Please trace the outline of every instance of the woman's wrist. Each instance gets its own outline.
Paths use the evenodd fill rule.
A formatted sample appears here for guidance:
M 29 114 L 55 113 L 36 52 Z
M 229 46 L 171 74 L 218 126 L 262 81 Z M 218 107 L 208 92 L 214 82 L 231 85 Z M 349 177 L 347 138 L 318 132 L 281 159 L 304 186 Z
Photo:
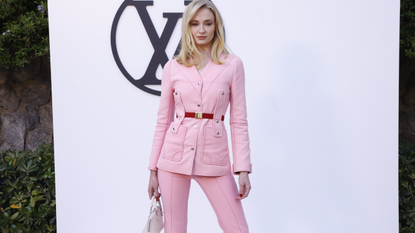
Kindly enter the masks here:
M 240 170 L 239 175 L 247 175 L 250 173 L 247 171 L 241 171 Z
M 159 171 L 154 170 L 150 170 L 150 176 L 157 176 L 158 172 Z

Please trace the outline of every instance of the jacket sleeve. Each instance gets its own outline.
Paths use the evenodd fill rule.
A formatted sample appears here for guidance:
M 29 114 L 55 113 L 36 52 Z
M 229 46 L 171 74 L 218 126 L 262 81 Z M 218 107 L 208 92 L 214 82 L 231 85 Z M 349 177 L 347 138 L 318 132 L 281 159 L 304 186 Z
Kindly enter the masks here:
M 250 159 L 250 153 L 248 129 L 247 116 L 246 104 L 245 91 L 245 76 L 243 64 L 239 56 L 234 58 L 235 61 L 233 79 L 231 87 L 230 95 L 230 119 L 231 135 L 233 155 L 233 165 L 232 169 L 235 174 L 237 174 L 242 171 L 248 171 L 250 174 L 252 171 L 252 167 Z
M 151 154 L 148 169 L 157 171 L 157 164 L 161 151 L 166 133 L 170 125 L 174 118 L 174 108 L 173 89 L 171 83 L 170 73 L 171 65 L 171 60 L 165 64 L 163 73 L 162 77 L 161 86 L 162 87 L 160 101 L 157 118 L 157 123 L 154 135 Z

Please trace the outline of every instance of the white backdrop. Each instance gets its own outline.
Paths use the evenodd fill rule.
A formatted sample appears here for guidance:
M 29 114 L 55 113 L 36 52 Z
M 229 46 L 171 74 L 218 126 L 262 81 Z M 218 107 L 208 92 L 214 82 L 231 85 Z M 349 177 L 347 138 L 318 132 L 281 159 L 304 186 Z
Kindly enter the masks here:
M 385 233 L 398 232 L 398 158 L 397 154 L 398 116 L 398 65 L 399 1 L 352 0 L 344 1 L 320 0 L 311 1 L 301 0 L 281 1 L 215 0 L 224 18 L 228 43 L 232 51 L 244 61 L 246 72 L 248 114 L 253 166 L 251 181 L 253 188 L 250 197 L 243 202 L 251 232 L 306 233 Z M 111 25 L 122 0 L 75 0 L 69 1 L 49 0 L 55 152 L 56 165 L 58 228 L 60 233 L 88 233 L 141 232 L 147 218 L 149 201 L 146 192 L 149 173 L 147 169 L 159 98 L 142 91 L 131 84 L 121 73 L 114 61 L 110 44 Z M 122 62 L 133 77 L 141 78 L 153 53 L 153 49 L 135 8 L 127 7 L 120 19 L 117 35 L 117 46 Z M 213 211 L 197 183 L 192 183 L 189 207 L 189 233 L 221 232 Z M 163 12 L 183 12 L 185 7 L 182 0 L 154 0 L 154 6 L 147 7 L 159 36 L 167 20 L 161 16 Z M 180 20 L 166 49 L 167 56 L 172 56 L 180 38 Z M 156 73 L 160 79 L 162 69 Z

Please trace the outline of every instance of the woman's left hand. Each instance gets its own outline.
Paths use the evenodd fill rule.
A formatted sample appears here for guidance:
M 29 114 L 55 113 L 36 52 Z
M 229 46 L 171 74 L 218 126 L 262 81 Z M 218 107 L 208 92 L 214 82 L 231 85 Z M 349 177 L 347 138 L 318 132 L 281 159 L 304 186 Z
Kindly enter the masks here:
M 248 173 L 247 171 L 241 171 L 239 175 L 239 192 L 237 197 L 236 198 L 237 200 L 241 200 L 247 197 L 248 196 L 251 189 L 251 186 L 249 178 Z

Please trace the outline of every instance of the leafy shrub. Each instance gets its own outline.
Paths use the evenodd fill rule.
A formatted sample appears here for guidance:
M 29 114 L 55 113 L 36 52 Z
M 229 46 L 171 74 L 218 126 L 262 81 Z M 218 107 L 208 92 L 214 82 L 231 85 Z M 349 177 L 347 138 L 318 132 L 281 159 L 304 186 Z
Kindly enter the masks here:
M 404 51 L 406 56 L 413 57 L 415 54 L 415 1 L 411 0 L 401 0 L 400 24 L 400 48 Z
M 31 152 L 12 150 L 8 150 L 0 152 L 0 233 L 37 233 L 56 232 L 55 184 L 54 165 L 54 153 L 51 144 L 46 145 L 42 144 L 35 152 Z
M 400 232 L 404 233 L 415 232 L 415 167 L 415 145 L 401 143 L 399 146 L 399 226 Z
M 49 52 L 48 19 L 47 6 L 46 1 L 20 0 L 2 0 L 0 3 L 0 64 L 6 68 L 17 66 L 21 67 L 28 63 L 30 59 L 50 53 Z

